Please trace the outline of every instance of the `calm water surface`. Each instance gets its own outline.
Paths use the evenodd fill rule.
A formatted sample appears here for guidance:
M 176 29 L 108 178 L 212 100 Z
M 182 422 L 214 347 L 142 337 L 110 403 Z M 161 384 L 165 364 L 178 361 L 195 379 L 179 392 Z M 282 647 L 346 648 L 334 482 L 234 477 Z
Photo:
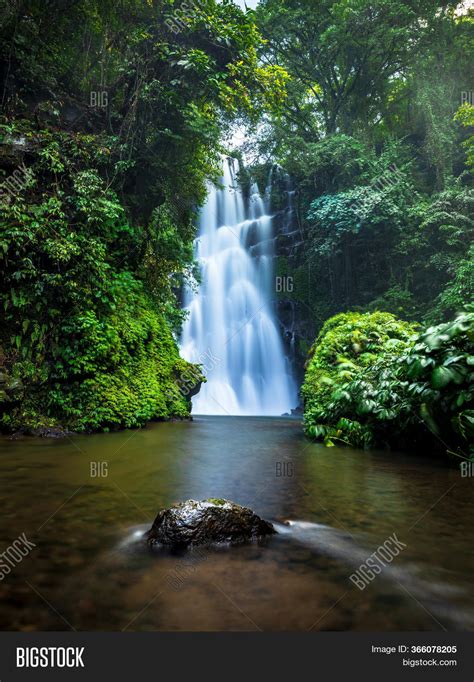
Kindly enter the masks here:
M 459 471 L 429 458 L 395 453 L 373 453 L 320 446 L 306 441 L 297 419 L 202 417 L 188 423 L 153 424 L 142 430 L 80 437 L 60 441 L 29 439 L 0 441 L 0 476 L 3 502 L 0 523 L 1 553 L 22 533 L 37 546 L 0 584 L 0 628 L 4 630 L 304 630 L 415 630 L 472 629 L 474 625 L 473 553 L 472 532 L 474 479 L 460 477 Z M 145 547 L 140 538 L 160 509 L 179 500 L 224 497 L 251 507 L 260 515 L 274 522 L 280 533 L 260 544 L 174 553 Z M 354 586 L 348 576 L 393 533 L 407 546 L 364 591 Z M 108 462 L 108 477 L 90 477 L 90 462 Z

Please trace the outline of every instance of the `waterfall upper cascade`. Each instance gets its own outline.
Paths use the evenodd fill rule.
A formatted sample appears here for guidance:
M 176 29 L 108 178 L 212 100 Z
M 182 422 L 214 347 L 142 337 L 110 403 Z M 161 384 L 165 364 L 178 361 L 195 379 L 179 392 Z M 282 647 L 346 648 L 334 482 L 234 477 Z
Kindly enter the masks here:
M 250 198 L 246 202 L 237 181 L 238 163 L 236 159 L 225 159 L 221 187 L 210 186 L 207 200 L 200 214 L 199 233 L 195 243 L 195 254 L 201 269 L 201 284 L 196 292 L 187 290 L 184 304 L 189 313 L 183 329 L 181 344 L 181 355 L 190 362 L 202 364 L 207 381 L 193 400 L 193 412 L 197 414 L 230 415 L 280 415 L 289 412 L 298 405 L 297 391 L 276 323 L 273 301 L 274 294 L 272 217 L 269 213 L 270 191 L 263 200 L 256 184 L 251 185 Z

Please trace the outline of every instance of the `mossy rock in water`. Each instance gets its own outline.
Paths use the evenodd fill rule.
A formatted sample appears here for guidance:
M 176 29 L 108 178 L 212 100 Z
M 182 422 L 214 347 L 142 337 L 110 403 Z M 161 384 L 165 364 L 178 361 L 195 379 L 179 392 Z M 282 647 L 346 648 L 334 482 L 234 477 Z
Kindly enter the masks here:
M 198 545 L 218 543 L 241 543 L 256 538 L 276 533 L 272 524 L 260 518 L 250 509 L 226 500 L 217 498 L 210 498 L 203 501 L 189 500 L 159 512 L 151 528 L 145 535 L 149 544 L 177 545 Z

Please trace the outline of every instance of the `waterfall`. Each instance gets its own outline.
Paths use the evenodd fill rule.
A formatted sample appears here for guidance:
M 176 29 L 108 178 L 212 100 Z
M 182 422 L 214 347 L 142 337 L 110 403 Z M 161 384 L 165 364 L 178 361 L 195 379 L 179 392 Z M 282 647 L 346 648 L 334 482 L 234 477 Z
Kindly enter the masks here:
M 195 255 L 201 269 L 201 283 L 197 291 L 185 291 L 185 307 L 189 313 L 183 329 L 181 344 L 181 355 L 189 361 L 203 365 L 203 371 L 207 378 L 198 395 L 193 398 L 193 412 L 197 414 L 228 415 L 280 415 L 289 412 L 298 405 L 297 392 L 276 323 L 273 301 L 275 288 L 273 278 L 273 246 L 272 219 L 269 208 L 270 194 L 267 190 L 263 200 L 256 184 L 252 184 L 247 203 L 237 182 L 238 162 L 234 159 L 225 159 L 221 187 L 210 186 L 207 201 L 200 213 L 198 238 L 195 243 Z

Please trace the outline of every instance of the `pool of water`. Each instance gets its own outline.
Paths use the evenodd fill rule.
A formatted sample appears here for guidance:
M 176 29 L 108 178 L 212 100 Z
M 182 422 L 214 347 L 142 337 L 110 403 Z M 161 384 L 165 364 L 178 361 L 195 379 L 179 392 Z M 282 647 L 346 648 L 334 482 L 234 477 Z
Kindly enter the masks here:
M 458 469 L 423 452 L 420 456 L 324 447 L 305 440 L 299 420 L 287 418 L 198 417 L 192 422 L 152 424 L 142 430 L 59 439 L 0 440 L 0 474 L 2 501 L 0 524 L 0 554 L 22 533 L 37 546 L 0 581 L 0 628 L 4 630 L 220 630 L 466 630 L 474 627 L 473 552 L 473 478 L 462 478 Z M 183 552 L 146 548 L 141 537 L 160 509 L 180 500 L 224 497 L 250 507 L 277 526 L 278 534 L 260 543 Z M 350 575 L 393 534 L 405 548 L 362 591 L 350 580 Z

